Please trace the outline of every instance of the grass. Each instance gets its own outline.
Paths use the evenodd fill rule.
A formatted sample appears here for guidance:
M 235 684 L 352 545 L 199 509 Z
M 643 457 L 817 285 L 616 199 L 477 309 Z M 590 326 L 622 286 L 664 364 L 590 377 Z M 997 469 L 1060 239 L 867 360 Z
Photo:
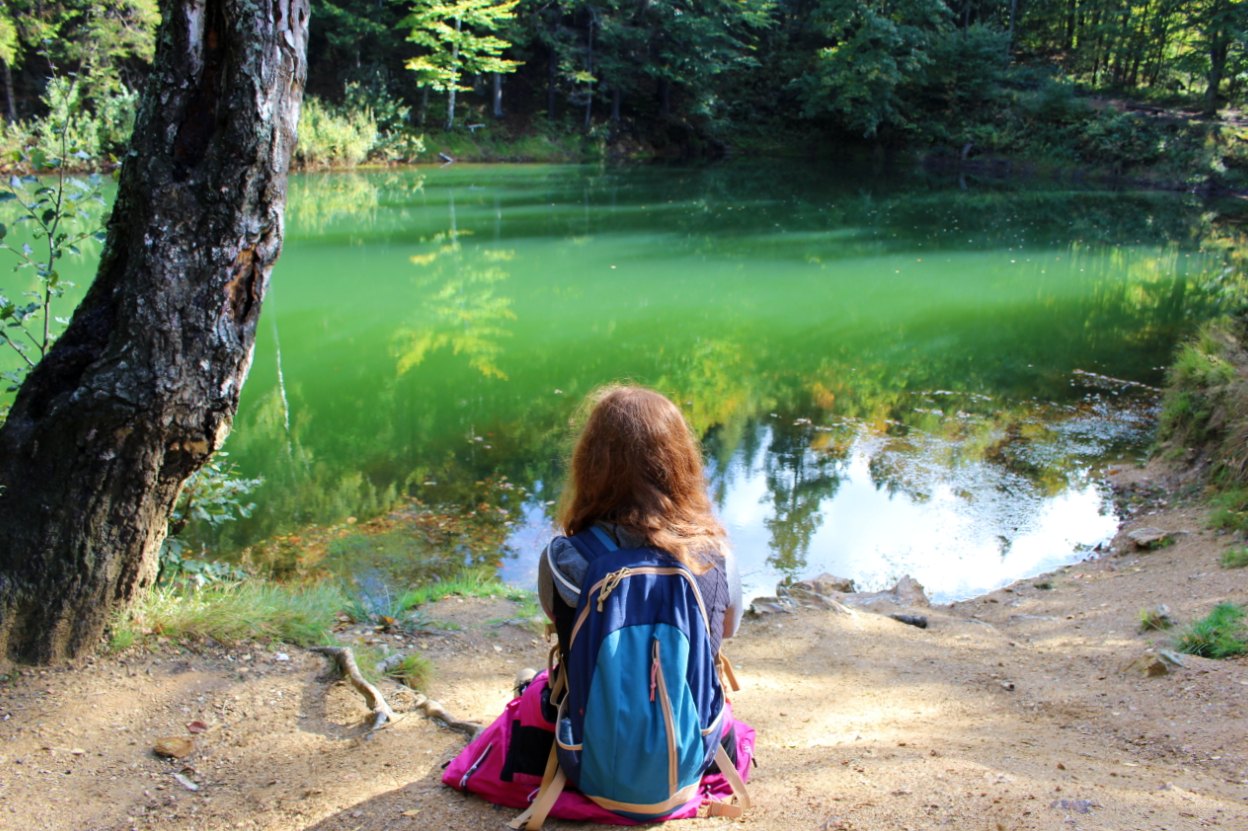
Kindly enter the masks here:
M 1190 624 L 1176 642 L 1177 651 L 1208 658 L 1221 659 L 1244 654 L 1248 649 L 1248 645 L 1243 638 L 1244 630 L 1242 622 L 1246 614 L 1242 607 L 1231 603 L 1221 603 L 1216 606 L 1208 616 Z
M 433 676 L 434 670 L 433 663 L 416 652 L 407 656 L 387 674 L 391 677 L 410 688 L 417 690 L 426 689 Z
M 249 582 L 226 587 L 207 587 L 197 590 L 162 587 L 152 590 L 127 612 L 114 620 L 110 636 L 110 647 L 122 650 L 151 635 L 190 640 L 211 638 L 227 646 L 246 640 L 273 641 L 302 645 L 327 642 L 337 612 L 343 608 L 346 600 L 340 586 L 327 582 L 305 587 L 263 582 Z
M 1242 547 L 1232 548 L 1224 552 L 1221 561 L 1222 568 L 1232 569 L 1248 567 L 1248 547 Z
M 1151 610 L 1146 608 L 1140 610 L 1139 617 L 1140 631 L 1161 631 L 1169 629 L 1173 626 L 1173 622 L 1168 616 L 1157 610 Z
M 463 572 L 459 574 L 406 591 L 396 600 L 396 617 L 409 609 L 435 602 L 449 596 L 480 598 L 506 597 L 515 600 L 521 600 L 527 593 L 511 588 L 497 579 L 492 570 L 478 569 Z
M 1213 528 L 1231 531 L 1248 531 L 1248 488 L 1232 487 L 1222 490 L 1210 499 L 1210 503 L 1213 508 L 1208 520 L 1209 525 Z

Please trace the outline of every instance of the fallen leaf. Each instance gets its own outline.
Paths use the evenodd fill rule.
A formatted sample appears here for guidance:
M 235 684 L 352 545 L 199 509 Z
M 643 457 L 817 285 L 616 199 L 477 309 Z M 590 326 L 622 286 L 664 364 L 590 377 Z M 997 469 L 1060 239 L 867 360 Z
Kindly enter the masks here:
M 178 736 L 174 737 L 163 737 L 158 739 L 153 747 L 153 751 L 160 756 L 175 758 L 183 758 L 189 755 L 194 749 L 194 741 L 188 738 Z

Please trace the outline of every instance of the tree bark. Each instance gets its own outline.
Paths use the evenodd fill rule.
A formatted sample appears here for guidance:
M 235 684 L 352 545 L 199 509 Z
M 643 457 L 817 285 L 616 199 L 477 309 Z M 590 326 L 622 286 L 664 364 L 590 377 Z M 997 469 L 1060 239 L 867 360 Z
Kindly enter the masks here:
M 0 658 L 47 663 L 74 657 L 97 645 L 112 609 L 128 602 L 154 579 L 168 515 L 186 478 L 204 463 L 228 435 L 252 356 L 256 327 L 271 269 L 281 249 L 287 170 L 294 145 L 305 75 L 309 0 L 162 0 L 156 58 L 124 164 L 97 276 L 61 339 L 23 383 L 0 437 Z
M 459 46 L 457 42 L 452 45 L 452 64 L 454 71 L 452 82 L 448 92 L 447 116 L 444 127 L 445 132 L 452 131 L 455 119 L 456 98 L 460 75 L 459 70 Z M 462 32 L 462 18 L 456 18 L 455 27 L 457 32 Z
M 8 119 L 11 123 L 15 123 L 17 119 L 12 79 L 11 68 L 8 62 L 0 59 L 0 62 L 3 66 L 3 75 L 5 87 Z
M 503 118 L 504 114 L 502 103 L 502 73 L 495 71 L 492 75 L 492 114 L 497 119 Z
M 1210 36 L 1210 68 L 1202 115 L 1209 118 L 1216 117 L 1218 108 L 1218 92 L 1224 73 L 1231 38 L 1225 32 L 1215 30 Z

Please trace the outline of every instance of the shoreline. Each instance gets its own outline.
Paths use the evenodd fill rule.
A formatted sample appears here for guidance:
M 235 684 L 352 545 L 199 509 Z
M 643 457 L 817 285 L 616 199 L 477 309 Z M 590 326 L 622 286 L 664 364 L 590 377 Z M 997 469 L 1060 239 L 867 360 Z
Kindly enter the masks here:
M 787 614 L 749 615 L 728 647 L 743 689 L 732 696 L 736 712 L 758 730 L 758 765 L 750 785 L 755 805 L 743 820 L 761 829 L 1007 828 L 1011 829 L 1243 827 L 1248 812 L 1248 659 L 1216 661 L 1188 656 L 1152 676 L 1138 660 L 1165 647 L 1168 635 L 1138 632 L 1139 609 L 1165 603 L 1181 623 L 1203 614 L 1216 602 L 1248 598 L 1248 569 L 1222 570 L 1216 560 L 1233 539 L 1205 530 L 1194 483 L 1155 463 L 1115 474 L 1118 487 L 1144 496 L 1141 509 L 1122 523 L 1111 553 L 1012 584 L 972 600 L 922 608 L 930 627 L 921 630 L 872 613 L 839 614 L 810 604 Z M 464 747 L 463 737 L 413 712 L 413 696 L 387 680 L 381 685 L 392 706 L 406 717 L 367 740 L 372 717 L 358 692 L 326 675 L 324 660 L 302 649 L 277 646 L 166 643 L 51 669 L 21 668 L 0 694 L 0 829 L 60 828 L 263 829 L 267 831 L 376 831 L 423 826 L 466 830 L 493 827 L 512 818 L 477 798 L 465 798 L 440 785 L 441 765 Z M 513 600 L 448 597 L 422 608 L 421 628 L 404 633 L 345 623 L 339 639 L 388 651 L 416 648 L 437 667 L 427 692 L 458 718 L 485 721 L 501 710 L 517 668 L 544 665 L 546 647 Z M 180 732 L 195 719 L 205 723 L 190 757 L 172 762 L 152 755 L 155 739 Z M 1145 524 L 1187 532 L 1165 549 L 1138 551 L 1125 535 Z M 705 830 L 707 820 L 687 820 L 670 827 Z

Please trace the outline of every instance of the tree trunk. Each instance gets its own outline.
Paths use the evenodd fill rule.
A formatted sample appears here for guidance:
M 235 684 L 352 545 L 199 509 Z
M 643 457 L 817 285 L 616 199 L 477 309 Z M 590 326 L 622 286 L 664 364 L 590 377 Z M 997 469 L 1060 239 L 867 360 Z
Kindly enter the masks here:
M 458 60 L 459 46 L 456 42 L 452 47 L 452 56 L 451 61 L 453 69 L 453 74 L 448 94 L 447 116 L 444 128 L 446 132 L 452 131 L 455 118 L 456 97 L 459 80 L 459 69 Z M 462 18 L 456 18 L 456 32 L 462 32 Z
M 11 68 L 7 61 L 0 60 L 0 62 L 3 66 L 3 75 L 5 87 L 8 119 L 11 123 L 15 123 L 17 120 L 12 79 Z
M 617 83 L 612 90 L 612 102 L 611 119 L 617 126 L 621 121 L 621 110 L 623 95 L 621 87 Z
M 551 45 L 548 63 L 547 110 L 547 119 L 554 119 L 555 115 L 557 81 L 559 56 L 555 46 Z
M 497 119 L 503 118 L 504 114 L 502 104 L 502 73 L 495 71 L 492 75 L 492 114 Z
M 1205 102 L 1202 115 L 1212 118 L 1217 116 L 1218 92 L 1225 70 L 1225 66 L 1229 49 L 1230 39 L 1224 32 L 1218 31 L 1210 37 L 1210 57 L 1211 63 L 1208 78 L 1208 84 L 1205 95 Z
M 170 511 L 185 480 L 220 447 L 229 431 L 252 355 L 260 307 L 281 245 L 287 169 L 294 148 L 305 73 L 309 0 L 279 0 L 259 5 L 241 0 L 163 0 L 154 66 L 124 164 L 97 276 L 61 339 L 24 382 L 0 436 L 0 658 L 47 663 L 74 657 L 97 645 L 112 610 L 152 582 Z

